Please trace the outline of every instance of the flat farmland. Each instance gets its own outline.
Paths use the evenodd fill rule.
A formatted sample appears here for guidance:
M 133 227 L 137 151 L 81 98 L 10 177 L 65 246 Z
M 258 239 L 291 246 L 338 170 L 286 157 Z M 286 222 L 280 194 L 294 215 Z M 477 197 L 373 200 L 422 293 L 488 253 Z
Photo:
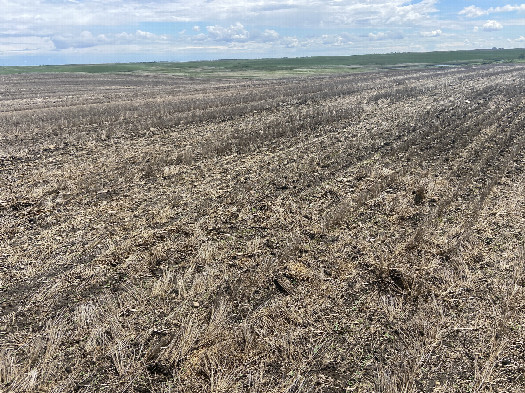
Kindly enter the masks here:
M 0 392 L 524 392 L 525 383 L 525 65 L 515 64 L 257 80 L 185 78 L 158 74 L 62 74 L 0 75 Z

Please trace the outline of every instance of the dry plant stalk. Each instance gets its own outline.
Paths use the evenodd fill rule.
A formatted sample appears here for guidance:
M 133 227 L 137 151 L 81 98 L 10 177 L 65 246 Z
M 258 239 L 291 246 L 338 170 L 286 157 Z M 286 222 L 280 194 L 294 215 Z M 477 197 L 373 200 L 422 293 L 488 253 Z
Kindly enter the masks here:
M 397 393 L 434 392 L 525 392 L 525 249 L 525 102 L 525 65 L 491 66 L 265 80 L 191 80 L 165 75 L 15 75 L 3 77 L 0 118 L 0 392 L 374 392 Z

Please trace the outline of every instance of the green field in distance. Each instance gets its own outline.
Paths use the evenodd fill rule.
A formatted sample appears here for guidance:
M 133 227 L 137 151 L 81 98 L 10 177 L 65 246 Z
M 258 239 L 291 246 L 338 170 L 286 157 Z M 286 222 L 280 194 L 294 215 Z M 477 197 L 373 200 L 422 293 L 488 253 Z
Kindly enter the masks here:
M 96 73 L 144 72 L 153 73 L 169 73 L 183 76 L 206 77 L 256 77 L 340 73 L 395 68 L 408 68 L 484 64 L 514 62 L 525 62 L 525 49 L 484 49 L 482 50 L 456 51 L 443 51 L 416 53 L 411 52 L 403 53 L 376 54 L 345 56 L 324 56 L 289 58 L 241 59 L 227 59 L 207 61 L 123 63 L 56 65 L 28 66 L 0 66 L 0 74 L 71 72 Z

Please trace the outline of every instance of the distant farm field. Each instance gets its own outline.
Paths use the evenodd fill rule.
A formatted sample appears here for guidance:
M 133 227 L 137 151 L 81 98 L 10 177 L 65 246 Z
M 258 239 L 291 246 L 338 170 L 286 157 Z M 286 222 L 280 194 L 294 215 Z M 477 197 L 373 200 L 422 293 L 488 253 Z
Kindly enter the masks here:
M 367 72 L 393 68 L 412 69 L 434 67 L 446 67 L 462 65 L 478 65 L 498 63 L 525 63 L 525 47 L 514 49 L 487 49 L 475 50 L 395 53 L 346 56 L 321 56 L 290 58 L 238 59 L 227 59 L 207 61 L 123 63 L 26 66 L 0 66 L 0 75 L 6 74 L 29 73 L 60 73 L 64 72 L 99 73 L 164 73 L 178 76 L 208 78 L 226 77 L 243 79 L 256 78 L 269 78 L 311 75 L 345 74 L 359 72 Z
M 509 64 L 257 80 L 187 78 L 166 74 L 98 74 L 46 73 L 0 75 L 0 392 L 524 392 L 525 380 L 525 64 Z

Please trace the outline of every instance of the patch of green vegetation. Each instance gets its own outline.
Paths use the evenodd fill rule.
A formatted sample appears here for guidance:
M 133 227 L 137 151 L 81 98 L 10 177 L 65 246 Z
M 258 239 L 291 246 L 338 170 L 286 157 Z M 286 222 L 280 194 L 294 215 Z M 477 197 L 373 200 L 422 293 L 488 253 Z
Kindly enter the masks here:
M 0 74 L 29 73 L 76 72 L 89 73 L 107 73 L 140 72 L 179 74 L 183 76 L 208 77 L 273 77 L 277 76 L 343 73 L 385 68 L 412 68 L 442 65 L 448 66 L 474 64 L 485 64 L 505 62 L 525 62 L 525 49 L 482 49 L 484 50 L 454 51 L 442 51 L 418 53 L 400 53 L 378 54 L 346 56 L 326 56 L 291 58 L 243 59 L 227 59 L 208 61 L 171 62 L 123 63 L 80 65 L 33 66 L 12 66 L 0 67 Z

